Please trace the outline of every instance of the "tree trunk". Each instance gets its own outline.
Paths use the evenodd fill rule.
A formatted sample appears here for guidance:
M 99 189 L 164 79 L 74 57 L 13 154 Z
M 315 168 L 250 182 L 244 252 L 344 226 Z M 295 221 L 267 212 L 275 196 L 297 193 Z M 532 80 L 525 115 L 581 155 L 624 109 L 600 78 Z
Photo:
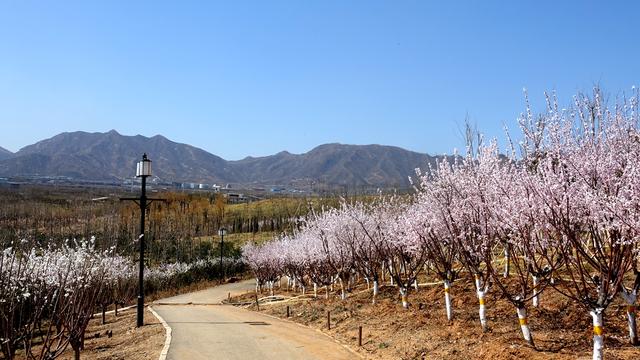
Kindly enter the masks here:
M 593 360 L 602 360 L 603 358 L 604 341 L 603 340 L 603 313 L 604 309 L 597 309 L 590 312 L 593 322 Z
M 506 244 L 504 250 L 504 261 L 505 261 L 503 277 L 507 278 L 509 276 L 510 272 L 510 261 L 509 248 L 508 244 Z
M 635 346 L 639 344 L 638 340 L 636 320 L 637 301 L 638 295 L 636 290 L 629 292 L 623 289 L 621 294 L 623 298 L 627 304 L 627 315 L 629 334 L 630 343 Z
M 476 290 L 479 302 L 479 317 L 481 324 L 483 332 L 486 332 L 488 329 L 486 317 L 486 302 L 485 298 L 487 290 L 481 283 L 479 276 L 476 273 L 475 280 Z
M 373 294 L 372 303 L 374 304 L 376 303 L 376 299 L 378 295 L 379 291 L 379 289 L 378 280 L 374 280 L 373 283 Z
M 69 342 L 74 352 L 74 360 L 80 360 L 80 353 L 81 349 L 80 344 L 77 340 L 76 342 L 77 339 L 75 339 Z
M 445 297 L 446 313 L 448 321 L 452 321 L 452 310 L 450 292 L 450 284 L 448 280 L 444 280 L 444 289 Z
M 539 305 L 539 280 L 538 276 L 533 275 L 533 293 L 532 302 L 534 307 L 538 307 Z
M 341 300 L 346 300 L 347 296 L 345 287 L 344 282 L 345 281 L 341 278 L 340 277 L 341 294 Z
M 404 309 L 408 309 L 409 306 L 407 294 L 407 288 L 405 287 L 400 287 L 400 292 L 402 301 L 402 305 Z
M 523 337 L 531 346 L 535 347 L 534 341 L 528 325 L 527 311 L 525 307 L 523 306 L 517 308 L 517 313 L 519 320 Z
M 635 312 L 636 310 L 636 306 L 634 305 L 631 305 L 627 306 L 627 314 L 629 333 L 630 343 L 635 346 L 638 345 L 638 340 L 636 320 L 636 316 Z

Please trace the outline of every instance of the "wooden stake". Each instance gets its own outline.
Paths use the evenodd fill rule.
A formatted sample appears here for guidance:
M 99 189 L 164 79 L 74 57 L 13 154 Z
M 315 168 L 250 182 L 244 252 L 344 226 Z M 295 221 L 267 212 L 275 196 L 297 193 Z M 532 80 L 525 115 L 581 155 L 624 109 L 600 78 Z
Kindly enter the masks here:
M 358 333 L 358 346 L 362 346 L 362 326 L 359 326 Z
M 329 331 L 331 329 L 330 316 L 330 311 L 327 311 L 327 327 Z
M 286 317 L 289 318 L 290 316 L 290 309 L 289 305 L 287 305 L 286 310 Z
M 258 298 L 258 294 L 256 292 L 255 296 L 256 306 L 258 311 L 260 311 Z

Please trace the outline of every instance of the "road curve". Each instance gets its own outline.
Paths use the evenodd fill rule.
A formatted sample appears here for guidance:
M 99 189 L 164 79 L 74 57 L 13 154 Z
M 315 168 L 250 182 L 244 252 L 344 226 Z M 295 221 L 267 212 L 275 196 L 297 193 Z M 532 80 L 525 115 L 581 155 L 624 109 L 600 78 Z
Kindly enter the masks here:
M 289 322 L 221 303 L 228 295 L 241 294 L 254 289 L 254 282 L 250 280 L 232 284 L 227 284 L 201 291 L 160 300 L 153 304 L 154 310 L 162 316 L 172 329 L 172 342 L 167 356 L 167 360 L 253 359 L 322 359 L 332 360 L 358 358 L 356 355 L 317 331 Z

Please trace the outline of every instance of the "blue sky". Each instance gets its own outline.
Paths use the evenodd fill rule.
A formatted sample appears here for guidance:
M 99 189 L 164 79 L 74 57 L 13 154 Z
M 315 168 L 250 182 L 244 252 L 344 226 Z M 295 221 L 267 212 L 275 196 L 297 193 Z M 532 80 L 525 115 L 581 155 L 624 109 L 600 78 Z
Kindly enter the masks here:
M 487 136 L 502 136 L 504 124 L 515 129 L 515 118 L 524 110 L 522 89 L 526 86 L 535 105 L 543 105 L 543 91 L 556 89 L 563 103 L 568 103 L 571 95 L 599 83 L 613 98 L 640 82 L 639 4 L 633 1 L 440 1 L 233 1 L 217 2 L 59 1 L 37 2 L 0 0 L 0 146 L 13 150 L 64 131 L 107 131 L 113 128 L 126 135 L 162 135 L 179 142 L 192 144 L 230 160 L 270 154 L 285 150 L 299 154 L 325 142 L 393 145 L 438 155 L 463 146 L 459 130 L 467 114 Z

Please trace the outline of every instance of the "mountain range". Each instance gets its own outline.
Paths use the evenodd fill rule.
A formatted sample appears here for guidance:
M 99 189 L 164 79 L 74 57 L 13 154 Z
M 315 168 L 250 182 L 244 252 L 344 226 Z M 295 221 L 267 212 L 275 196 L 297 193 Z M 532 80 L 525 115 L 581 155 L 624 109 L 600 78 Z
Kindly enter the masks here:
M 229 161 L 193 146 L 174 142 L 160 135 L 151 137 L 122 135 L 114 130 L 104 133 L 66 132 L 25 147 L 14 153 L 0 148 L 0 176 L 6 177 L 27 176 L 63 176 L 76 179 L 117 181 L 130 178 L 135 174 L 135 164 L 145 152 L 153 162 L 153 175 L 165 182 L 228 183 L 243 184 L 282 185 L 313 182 L 330 185 L 404 187 L 408 186 L 408 176 L 415 175 L 415 168 L 426 168 L 429 164 L 433 165 L 438 157 L 406 150 L 398 147 L 378 145 L 363 145 L 323 144 L 303 154 L 293 154 L 283 151 L 274 155 L 262 157 L 249 157 L 236 161 Z

